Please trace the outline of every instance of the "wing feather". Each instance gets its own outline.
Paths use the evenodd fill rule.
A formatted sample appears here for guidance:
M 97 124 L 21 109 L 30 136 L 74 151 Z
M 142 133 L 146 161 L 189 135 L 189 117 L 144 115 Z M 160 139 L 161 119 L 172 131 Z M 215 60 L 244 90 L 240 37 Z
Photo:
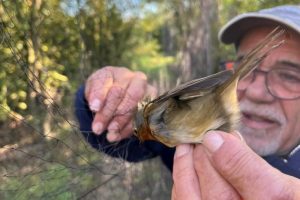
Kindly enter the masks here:
M 170 90 L 152 101 L 152 103 L 160 103 L 170 98 L 177 98 L 181 100 L 188 100 L 202 96 L 206 94 L 225 82 L 227 80 L 232 76 L 233 72 L 230 70 L 226 70 L 213 74 L 209 76 L 197 79 L 192 80 L 186 83 L 180 85 Z

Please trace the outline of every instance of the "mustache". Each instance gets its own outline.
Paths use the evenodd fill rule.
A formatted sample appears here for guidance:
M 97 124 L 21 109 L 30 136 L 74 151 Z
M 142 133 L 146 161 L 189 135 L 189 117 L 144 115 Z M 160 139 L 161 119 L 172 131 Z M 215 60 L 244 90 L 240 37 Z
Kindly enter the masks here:
M 263 118 L 273 121 L 274 121 L 280 124 L 284 124 L 286 121 L 286 119 L 284 115 L 280 110 L 276 109 L 272 106 L 265 105 L 261 105 L 255 104 L 249 101 L 245 100 L 239 102 L 240 109 L 242 113 L 244 113 L 257 116 Z

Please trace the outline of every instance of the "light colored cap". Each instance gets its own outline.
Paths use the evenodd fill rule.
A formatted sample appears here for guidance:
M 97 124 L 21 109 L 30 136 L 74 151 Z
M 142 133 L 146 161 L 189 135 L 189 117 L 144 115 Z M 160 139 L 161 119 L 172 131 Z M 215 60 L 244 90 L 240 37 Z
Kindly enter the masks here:
M 249 30 L 253 28 L 258 26 L 275 25 L 282 25 L 291 29 L 295 31 L 300 34 L 300 6 L 292 5 L 282 5 L 284 6 L 279 6 L 267 9 L 264 9 L 257 12 L 252 12 L 239 15 L 229 21 L 219 32 L 219 40 L 225 44 L 229 44 L 238 42 L 245 33 Z

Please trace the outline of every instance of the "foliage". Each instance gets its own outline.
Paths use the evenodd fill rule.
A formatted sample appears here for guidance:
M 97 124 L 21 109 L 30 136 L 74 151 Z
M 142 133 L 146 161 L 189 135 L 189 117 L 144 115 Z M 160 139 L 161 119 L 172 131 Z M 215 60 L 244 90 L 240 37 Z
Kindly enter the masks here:
M 218 28 L 234 16 L 241 13 L 282 4 L 299 4 L 297 0 L 182 0 L 16 0 L 12 1 L 0 0 L 0 61 L 1 65 L 0 72 L 0 151 L 0 199 L 56 199 L 97 198 L 100 193 L 104 199 L 124 198 L 129 199 L 156 199 L 170 195 L 170 176 L 164 180 L 160 177 L 165 171 L 159 172 L 156 162 L 147 166 L 137 165 L 126 167 L 135 169 L 130 173 L 122 168 L 128 164 L 121 161 L 111 160 L 89 148 L 80 136 L 79 129 L 73 119 L 73 110 L 72 105 L 74 94 L 79 86 L 83 84 L 89 74 L 105 65 L 125 66 L 134 70 L 140 70 L 146 73 L 152 82 L 165 89 L 171 86 L 169 79 L 179 80 L 181 75 L 175 73 L 183 58 L 179 55 L 196 41 L 190 39 L 195 29 L 203 30 L 205 26 L 198 26 L 204 10 L 200 10 L 204 1 L 215 3 L 217 12 L 216 20 L 211 25 L 212 42 L 208 44 L 216 46 L 217 51 L 212 52 L 214 64 L 227 59 L 234 60 L 234 51 L 232 47 L 218 44 L 216 37 Z M 202 57 L 197 52 L 193 52 L 193 57 Z M 208 67 L 199 61 L 196 66 Z M 111 195 L 111 188 L 119 190 Z M 107 180 L 113 180 L 109 184 Z
M 24 177 L 21 183 L 19 177 L 15 178 L 8 179 L 8 181 L 6 184 L 6 188 L 1 188 L 7 191 L 11 191 L 13 192 L 8 192 L 4 195 L 4 199 L 18 199 L 22 200 L 35 199 L 44 199 L 49 198 L 53 198 L 61 200 L 67 199 L 71 199 L 72 195 L 69 191 L 70 183 L 72 181 L 72 177 L 70 173 L 66 168 L 62 168 L 58 166 L 54 166 L 52 169 L 44 170 L 46 171 L 30 176 Z M 47 191 L 47 193 L 44 192 Z

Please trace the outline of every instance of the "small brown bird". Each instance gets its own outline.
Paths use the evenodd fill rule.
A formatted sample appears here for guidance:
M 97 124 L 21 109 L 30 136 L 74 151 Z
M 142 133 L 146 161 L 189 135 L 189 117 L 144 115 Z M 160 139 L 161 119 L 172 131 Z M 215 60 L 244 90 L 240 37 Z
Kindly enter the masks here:
M 210 130 L 221 130 L 226 132 L 230 132 L 236 129 L 238 125 L 240 117 L 240 113 L 236 90 L 238 81 L 249 73 L 267 56 L 268 52 L 282 44 L 283 41 L 274 43 L 285 32 L 276 28 L 270 34 L 242 59 L 234 74 L 231 70 L 227 70 L 202 78 L 193 80 L 184 84 L 178 86 L 155 99 L 145 104 L 142 108 L 137 111 L 134 122 L 136 135 L 141 141 L 150 140 L 155 140 L 161 142 L 169 147 L 173 147 L 181 143 L 201 143 L 205 133 Z

